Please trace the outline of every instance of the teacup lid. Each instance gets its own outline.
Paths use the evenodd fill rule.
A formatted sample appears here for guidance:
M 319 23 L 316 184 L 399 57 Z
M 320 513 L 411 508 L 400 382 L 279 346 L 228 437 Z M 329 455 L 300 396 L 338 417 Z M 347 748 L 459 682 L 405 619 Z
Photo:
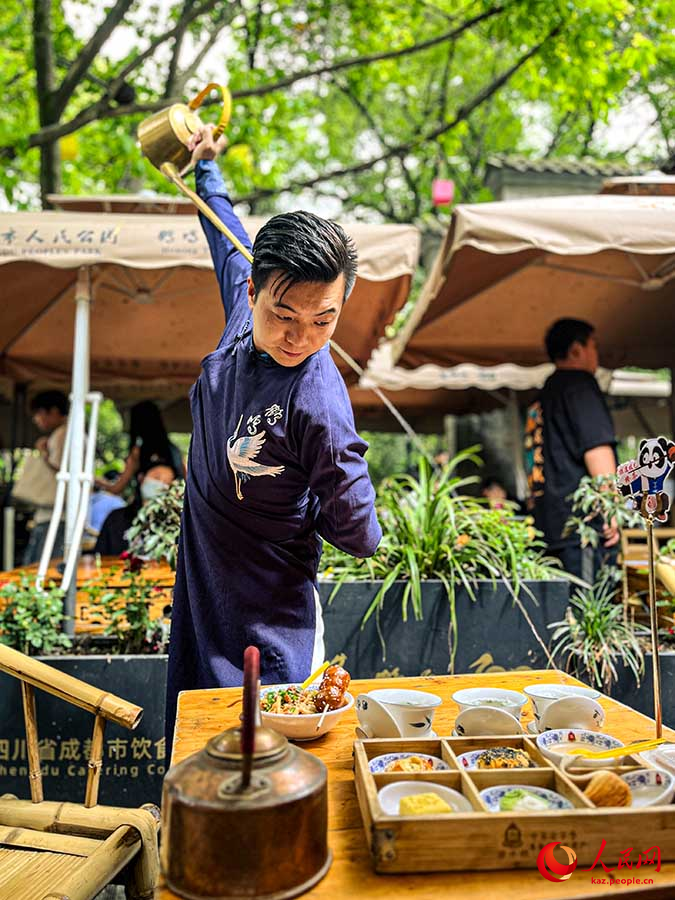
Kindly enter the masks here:
M 235 726 L 212 738 L 206 745 L 206 751 L 209 756 L 219 759 L 231 761 L 241 761 L 242 757 L 241 744 L 241 730 L 240 726 Z M 254 749 L 252 756 L 254 762 L 263 760 L 267 761 L 282 755 L 289 747 L 286 737 L 270 729 L 256 727 Z

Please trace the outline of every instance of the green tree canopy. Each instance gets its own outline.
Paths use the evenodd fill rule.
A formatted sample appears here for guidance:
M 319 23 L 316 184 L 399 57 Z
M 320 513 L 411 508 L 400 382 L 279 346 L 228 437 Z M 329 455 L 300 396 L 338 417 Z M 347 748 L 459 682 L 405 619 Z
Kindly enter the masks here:
M 675 68 L 675 11 L 671 0 L 584 0 L 413 0 L 403 9 L 395 0 L 207 0 L 170 2 L 73 0 L 66 16 L 58 0 L 33 0 L 31 16 L 19 0 L 6 0 L 0 11 L 0 75 L 5 101 L 0 118 L 0 185 L 11 203 L 34 206 L 50 192 L 85 193 L 173 189 L 142 159 L 134 138 L 137 125 L 147 114 L 195 92 L 209 80 L 227 82 L 235 99 L 225 163 L 234 194 L 259 213 L 285 206 L 290 191 L 317 204 L 327 197 L 348 214 L 397 221 L 416 220 L 432 214 L 430 187 L 433 177 L 453 177 L 461 200 L 481 199 L 485 162 L 491 153 L 541 151 L 541 133 L 549 137 L 543 148 L 554 155 L 607 154 L 599 134 L 612 111 L 641 98 L 651 112 L 656 136 L 629 151 L 655 161 L 675 152 L 672 72 Z

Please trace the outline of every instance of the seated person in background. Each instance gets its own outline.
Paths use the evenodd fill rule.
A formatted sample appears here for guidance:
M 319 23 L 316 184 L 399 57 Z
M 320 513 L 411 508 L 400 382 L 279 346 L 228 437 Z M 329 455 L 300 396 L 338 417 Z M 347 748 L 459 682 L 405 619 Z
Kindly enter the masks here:
M 132 502 L 120 509 L 113 510 L 107 517 L 101 529 L 93 552 L 103 555 L 109 555 L 118 556 L 128 548 L 128 543 L 125 535 L 142 505 L 169 488 L 176 476 L 174 470 L 171 465 L 160 462 L 152 467 L 144 474 L 139 474 L 138 479 L 140 487 L 140 501 L 137 494 Z
M 125 463 L 124 471 L 112 482 L 105 479 L 97 479 L 96 486 L 110 494 L 120 495 L 135 478 L 139 486 L 142 478 L 150 468 L 164 462 L 171 466 L 177 477 L 185 477 L 185 468 L 179 449 L 170 441 L 159 409 L 153 401 L 143 401 L 134 405 L 130 411 L 130 451 Z
M 481 496 L 487 499 L 491 508 L 496 509 L 503 509 L 507 503 L 514 505 L 514 511 L 517 516 L 525 513 L 524 507 L 522 503 L 514 497 L 509 495 L 504 485 L 497 476 L 486 476 L 481 483 Z
M 506 489 L 500 481 L 495 477 L 485 477 L 481 484 L 481 496 L 489 500 L 491 508 L 503 508 L 505 502 L 508 498 Z

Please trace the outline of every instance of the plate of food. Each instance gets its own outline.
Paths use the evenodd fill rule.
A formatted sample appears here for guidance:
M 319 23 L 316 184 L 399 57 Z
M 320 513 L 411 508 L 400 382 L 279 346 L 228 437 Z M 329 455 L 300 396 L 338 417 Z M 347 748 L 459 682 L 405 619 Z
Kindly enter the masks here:
M 573 805 L 566 798 L 554 791 L 532 785 L 502 785 L 484 789 L 479 792 L 480 797 L 490 812 L 540 812 L 551 810 L 572 809 Z
M 430 771 L 449 770 L 450 766 L 440 758 L 429 754 L 406 752 L 397 752 L 376 756 L 369 761 L 369 771 L 374 774 L 395 773 L 417 773 Z
M 292 740 L 301 741 L 313 740 L 325 734 L 335 726 L 345 712 L 354 705 L 354 698 L 347 690 L 350 680 L 349 674 L 341 666 L 330 666 L 326 670 L 321 681 L 311 684 L 303 690 L 301 684 L 286 684 L 262 687 L 260 693 L 260 708 L 262 725 L 278 732 Z
M 624 744 L 612 736 L 598 732 L 594 732 L 582 729 L 559 729 L 543 732 L 537 736 L 536 743 L 542 753 L 556 765 L 560 766 L 564 760 L 573 759 L 566 764 L 590 768 L 605 768 L 622 764 Z M 569 751 L 581 749 L 591 752 L 617 751 L 616 757 L 601 759 L 594 759 L 580 755 L 571 755 Z
M 458 756 L 457 761 L 461 767 L 469 770 L 490 769 L 525 768 L 533 768 L 537 765 L 526 750 L 521 748 L 501 747 L 495 747 L 486 749 L 469 751 Z
M 410 781 L 399 781 L 381 788 L 378 794 L 378 800 L 384 813 L 390 815 L 432 815 L 474 811 L 470 802 L 465 796 L 453 789 L 440 784 L 430 782 Z

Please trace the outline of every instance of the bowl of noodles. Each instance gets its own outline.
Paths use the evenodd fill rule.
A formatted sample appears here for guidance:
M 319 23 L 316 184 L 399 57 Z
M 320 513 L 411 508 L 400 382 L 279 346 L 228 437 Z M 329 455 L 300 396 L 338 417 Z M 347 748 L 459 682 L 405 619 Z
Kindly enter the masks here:
M 295 741 L 306 741 L 315 739 L 325 734 L 335 726 L 345 712 L 352 708 L 355 699 L 348 691 L 344 695 L 342 705 L 336 709 L 318 712 L 315 701 L 319 685 L 317 681 L 301 692 L 299 684 L 288 684 L 262 687 L 260 693 L 260 702 L 261 718 L 263 727 L 270 728 Z

